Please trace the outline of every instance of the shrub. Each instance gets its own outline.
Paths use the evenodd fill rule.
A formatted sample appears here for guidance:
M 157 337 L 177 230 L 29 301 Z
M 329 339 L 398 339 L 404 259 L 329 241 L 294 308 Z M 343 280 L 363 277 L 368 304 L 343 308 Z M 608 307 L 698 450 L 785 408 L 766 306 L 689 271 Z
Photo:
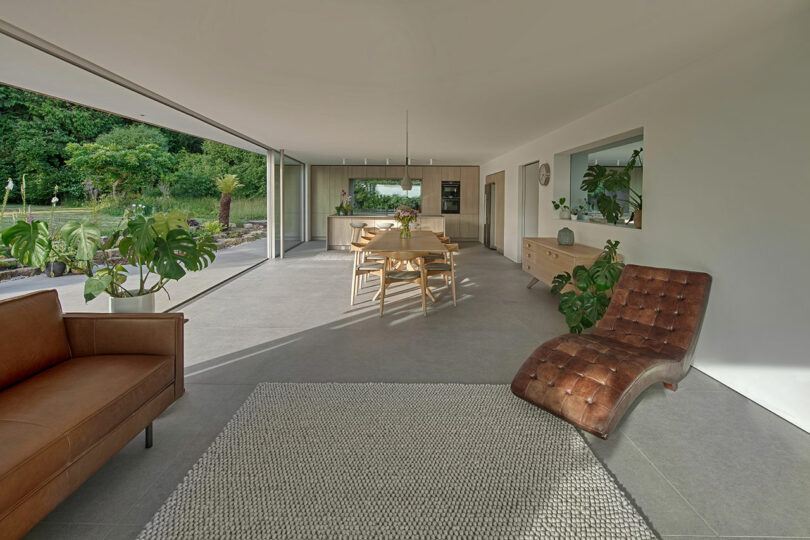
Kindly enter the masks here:
M 208 221 L 203 223 L 201 227 L 204 232 L 209 235 L 214 235 L 219 234 L 223 231 L 223 227 L 219 221 Z

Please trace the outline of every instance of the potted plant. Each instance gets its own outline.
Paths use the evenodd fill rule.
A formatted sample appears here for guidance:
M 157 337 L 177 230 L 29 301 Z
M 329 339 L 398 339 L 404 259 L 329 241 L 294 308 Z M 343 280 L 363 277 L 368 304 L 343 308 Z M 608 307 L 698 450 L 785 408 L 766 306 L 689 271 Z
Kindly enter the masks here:
M 336 215 L 350 215 L 352 210 L 351 203 L 351 196 L 347 194 L 346 190 L 342 189 L 341 192 L 341 196 L 339 205 L 335 207 L 336 211 Z
M 178 210 L 151 216 L 135 215 L 124 221 L 100 247 L 102 267 L 93 272 L 88 272 L 84 290 L 84 297 L 87 302 L 105 292 L 110 296 L 109 312 L 154 312 L 154 294 L 164 289 L 168 281 L 181 279 L 188 272 L 201 270 L 214 260 L 216 247 L 214 240 L 210 235 L 205 234 L 196 238 L 190 233 L 186 214 Z M 124 286 L 128 276 L 127 268 L 112 258 L 110 251 L 117 245 L 120 254 L 130 265 L 134 265 L 138 280 L 136 288 L 128 288 Z
M 410 224 L 417 219 L 418 215 L 417 211 L 409 206 L 401 205 L 397 207 L 393 217 L 400 225 L 400 238 L 411 238 Z
M 576 266 L 571 273 L 567 272 L 555 276 L 552 282 L 551 293 L 560 295 L 560 302 L 557 310 L 564 315 L 566 323 L 572 333 L 580 333 L 596 324 L 604 315 L 610 302 L 609 292 L 613 289 L 619 278 L 624 267 L 624 263 L 620 261 L 617 252 L 619 241 L 607 240 L 603 252 L 591 267 L 587 268 L 583 265 Z M 562 292 L 569 284 L 573 286 L 573 290 Z
M 644 148 L 639 148 L 633 152 L 625 167 L 620 169 L 609 169 L 601 165 L 595 165 L 589 166 L 583 178 L 581 189 L 596 197 L 596 205 L 608 223 L 617 224 L 628 204 L 633 210 L 635 228 L 641 228 L 642 203 L 642 195 L 631 187 L 631 175 L 634 168 L 643 166 L 641 156 Z M 627 193 L 627 199 L 620 199 L 618 193 Z
M 566 204 L 566 198 L 562 197 L 557 201 L 552 200 L 552 203 L 555 210 L 559 210 L 559 219 L 571 219 L 571 211 L 570 206 Z
M 244 186 L 238 180 L 238 176 L 231 174 L 225 174 L 215 180 L 216 185 L 221 193 L 219 216 L 219 222 L 226 231 L 230 225 L 230 210 L 232 197 L 232 193 L 238 188 Z

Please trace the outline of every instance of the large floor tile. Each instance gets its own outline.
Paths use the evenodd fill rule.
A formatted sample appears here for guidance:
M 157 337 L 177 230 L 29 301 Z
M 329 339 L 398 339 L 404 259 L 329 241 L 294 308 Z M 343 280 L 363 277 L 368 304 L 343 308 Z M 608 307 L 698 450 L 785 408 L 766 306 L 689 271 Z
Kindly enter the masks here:
M 810 536 L 810 436 L 732 391 L 674 393 L 652 388 L 642 396 L 643 402 L 634 408 L 622 424 L 622 430 L 690 502 L 698 508 L 711 526 L 722 536 Z
M 603 440 L 586 433 L 586 439 L 594 452 L 617 478 L 651 522 L 658 533 L 664 536 L 670 535 L 687 536 L 712 537 L 716 534 L 700 515 L 672 486 L 669 482 L 639 451 L 629 439 L 620 433 L 615 433 L 609 440 Z

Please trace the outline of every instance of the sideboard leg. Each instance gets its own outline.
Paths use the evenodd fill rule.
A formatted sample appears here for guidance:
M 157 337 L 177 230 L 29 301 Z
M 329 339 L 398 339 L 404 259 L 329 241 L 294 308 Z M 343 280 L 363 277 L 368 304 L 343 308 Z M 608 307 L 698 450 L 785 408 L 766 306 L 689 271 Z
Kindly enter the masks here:
M 151 448 L 153 445 L 153 425 L 150 421 L 150 424 L 146 427 L 145 432 L 145 448 Z
M 528 285 L 527 284 L 527 288 L 531 288 L 540 281 L 536 278 L 532 278 Z

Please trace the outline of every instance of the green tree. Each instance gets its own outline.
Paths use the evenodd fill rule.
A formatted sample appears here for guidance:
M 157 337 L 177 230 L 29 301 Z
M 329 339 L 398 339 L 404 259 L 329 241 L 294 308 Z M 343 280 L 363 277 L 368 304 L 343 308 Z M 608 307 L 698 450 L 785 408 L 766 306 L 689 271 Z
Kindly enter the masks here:
M 220 193 L 215 184 L 215 179 L 226 174 L 237 175 L 244 187 L 240 191 L 244 197 L 265 196 L 266 184 L 266 156 L 211 141 L 203 141 L 201 154 L 181 152 L 178 157 L 178 165 L 171 182 L 173 196 L 215 196 Z
M 125 120 L 116 116 L 64 101 L 6 86 L 0 85 L 0 178 L 20 178 L 26 173 L 29 182 L 28 199 L 36 203 L 45 203 L 53 196 L 54 186 L 58 184 L 60 196 L 68 195 L 74 197 L 82 197 L 82 181 L 76 171 L 66 168 L 65 163 L 69 157 L 64 146 L 71 142 L 87 142 L 116 126 L 123 125 Z M 14 202 L 19 202 L 19 193 L 14 193 L 10 199 Z
M 165 152 L 169 152 L 169 145 L 168 138 L 161 129 L 144 124 L 135 123 L 125 126 L 115 127 L 109 131 L 98 136 L 94 141 L 103 146 L 116 146 L 120 148 L 133 149 L 143 145 L 153 144 L 157 146 Z
M 168 151 L 168 140 L 158 129 L 140 124 L 134 124 L 129 126 L 116 128 L 98 137 L 95 142 L 82 144 L 70 143 L 65 146 L 70 158 L 66 164 L 77 171 L 85 178 L 90 180 L 94 186 L 104 191 L 110 191 L 114 199 L 118 198 L 119 191 L 132 192 L 139 192 L 145 188 L 154 187 L 174 170 L 176 160 Z

